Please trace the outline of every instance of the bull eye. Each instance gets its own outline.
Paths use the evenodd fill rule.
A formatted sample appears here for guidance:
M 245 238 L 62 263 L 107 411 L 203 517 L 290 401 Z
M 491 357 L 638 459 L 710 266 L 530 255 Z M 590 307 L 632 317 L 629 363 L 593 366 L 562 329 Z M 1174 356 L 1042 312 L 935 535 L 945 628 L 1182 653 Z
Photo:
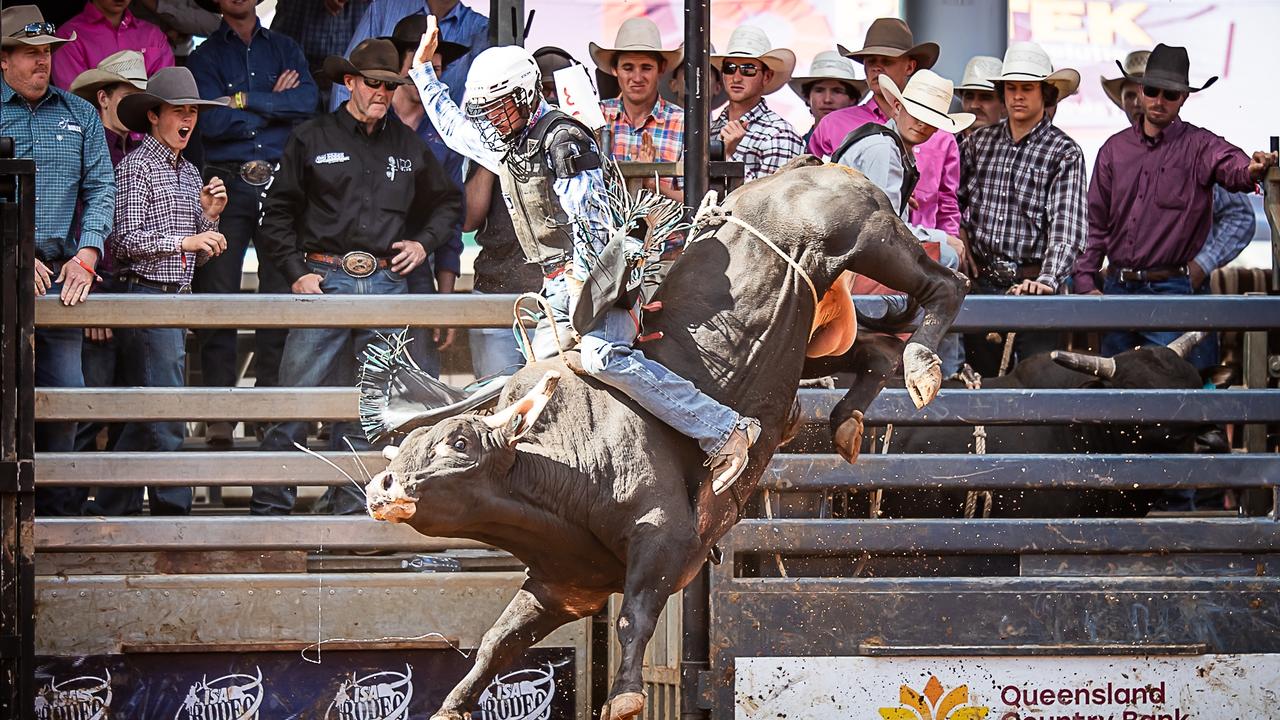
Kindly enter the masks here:
M 457 437 L 453 442 L 451 446 L 454 450 L 461 452 L 465 452 L 467 445 L 467 441 L 465 437 Z

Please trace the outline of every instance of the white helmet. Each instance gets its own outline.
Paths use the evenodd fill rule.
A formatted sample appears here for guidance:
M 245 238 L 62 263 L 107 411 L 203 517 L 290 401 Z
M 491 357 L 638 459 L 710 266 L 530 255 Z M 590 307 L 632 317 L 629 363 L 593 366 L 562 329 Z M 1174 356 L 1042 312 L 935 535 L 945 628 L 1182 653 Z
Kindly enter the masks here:
M 536 61 L 530 52 L 519 46 L 502 46 L 485 49 L 472 62 L 465 85 L 465 112 L 469 120 L 478 126 L 487 146 L 495 152 L 506 152 L 513 146 L 524 126 L 516 118 L 528 119 L 541 100 L 540 87 L 540 72 Z

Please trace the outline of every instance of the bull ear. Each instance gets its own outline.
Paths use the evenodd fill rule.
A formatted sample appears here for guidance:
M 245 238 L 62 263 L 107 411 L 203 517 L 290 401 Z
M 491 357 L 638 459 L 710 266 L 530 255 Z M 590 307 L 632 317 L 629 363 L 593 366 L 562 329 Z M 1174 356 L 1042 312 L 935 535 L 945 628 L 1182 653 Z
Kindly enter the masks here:
M 494 430 L 502 429 L 508 432 L 508 444 L 512 446 L 527 434 L 547 405 L 558 384 L 560 373 L 556 371 L 548 371 L 528 393 L 507 407 L 484 420 Z
M 394 461 L 400 453 L 400 447 L 393 445 L 388 445 L 382 449 L 383 458 L 389 461 Z

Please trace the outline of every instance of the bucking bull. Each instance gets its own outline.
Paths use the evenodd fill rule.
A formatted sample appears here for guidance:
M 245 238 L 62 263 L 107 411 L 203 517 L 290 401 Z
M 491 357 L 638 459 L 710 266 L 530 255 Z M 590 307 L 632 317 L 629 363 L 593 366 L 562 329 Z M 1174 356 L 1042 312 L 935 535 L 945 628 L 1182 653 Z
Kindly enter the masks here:
M 802 155 L 775 174 L 736 189 L 673 266 L 655 297 L 665 308 L 646 319 L 646 331 L 661 331 L 662 339 L 646 344 L 644 351 L 721 402 L 761 421 L 763 433 L 751 450 L 748 469 L 727 494 L 713 495 L 702 450 L 613 390 L 570 372 L 560 360 L 530 364 L 510 380 L 495 415 L 458 415 L 414 431 L 386 453 L 392 462 L 367 487 L 369 513 L 376 519 L 407 523 L 425 535 L 477 539 L 508 551 L 528 566 L 526 581 L 480 644 L 473 668 L 449 694 L 434 718 L 462 719 L 494 675 L 557 627 L 600 611 L 612 593 L 624 593 L 617 625 L 622 660 L 601 717 L 611 720 L 636 717 L 643 713 L 642 657 L 664 602 L 697 574 L 719 539 L 733 526 L 796 415 L 793 407 L 808 347 L 822 345 L 830 352 L 844 352 L 853 338 L 852 311 L 842 274 L 852 270 L 909 294 L 925 312 L 903 354 L 904 381 L 918 406 L 932 401 L 942 382 L 935 348 L 959 310 L 967 285 L 964 278 L 930 261 L 878 189 L 858 173 Z M 813 301 L 835 288 L 819 314 Z M 776 252 L 744 223 L 777 245 Z M 856 449 L 860 431 L 846 432 Z

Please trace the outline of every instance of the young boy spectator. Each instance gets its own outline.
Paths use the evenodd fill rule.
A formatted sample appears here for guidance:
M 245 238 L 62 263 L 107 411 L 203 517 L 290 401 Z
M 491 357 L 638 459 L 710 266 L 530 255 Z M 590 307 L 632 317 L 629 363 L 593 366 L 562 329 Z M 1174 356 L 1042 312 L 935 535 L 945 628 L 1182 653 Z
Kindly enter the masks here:
M 820 121 L 832 112 L 846 108 L 858 103 L 868 90 L 867 81 L 856 78 L 854 63 L 836 51 L 819 52 L 813 60 L 808 75 L 791 78 L 789 85 L 792 90 L 804 100 L 814 118 L 814 124 L 803 137 L 806 147 Z

